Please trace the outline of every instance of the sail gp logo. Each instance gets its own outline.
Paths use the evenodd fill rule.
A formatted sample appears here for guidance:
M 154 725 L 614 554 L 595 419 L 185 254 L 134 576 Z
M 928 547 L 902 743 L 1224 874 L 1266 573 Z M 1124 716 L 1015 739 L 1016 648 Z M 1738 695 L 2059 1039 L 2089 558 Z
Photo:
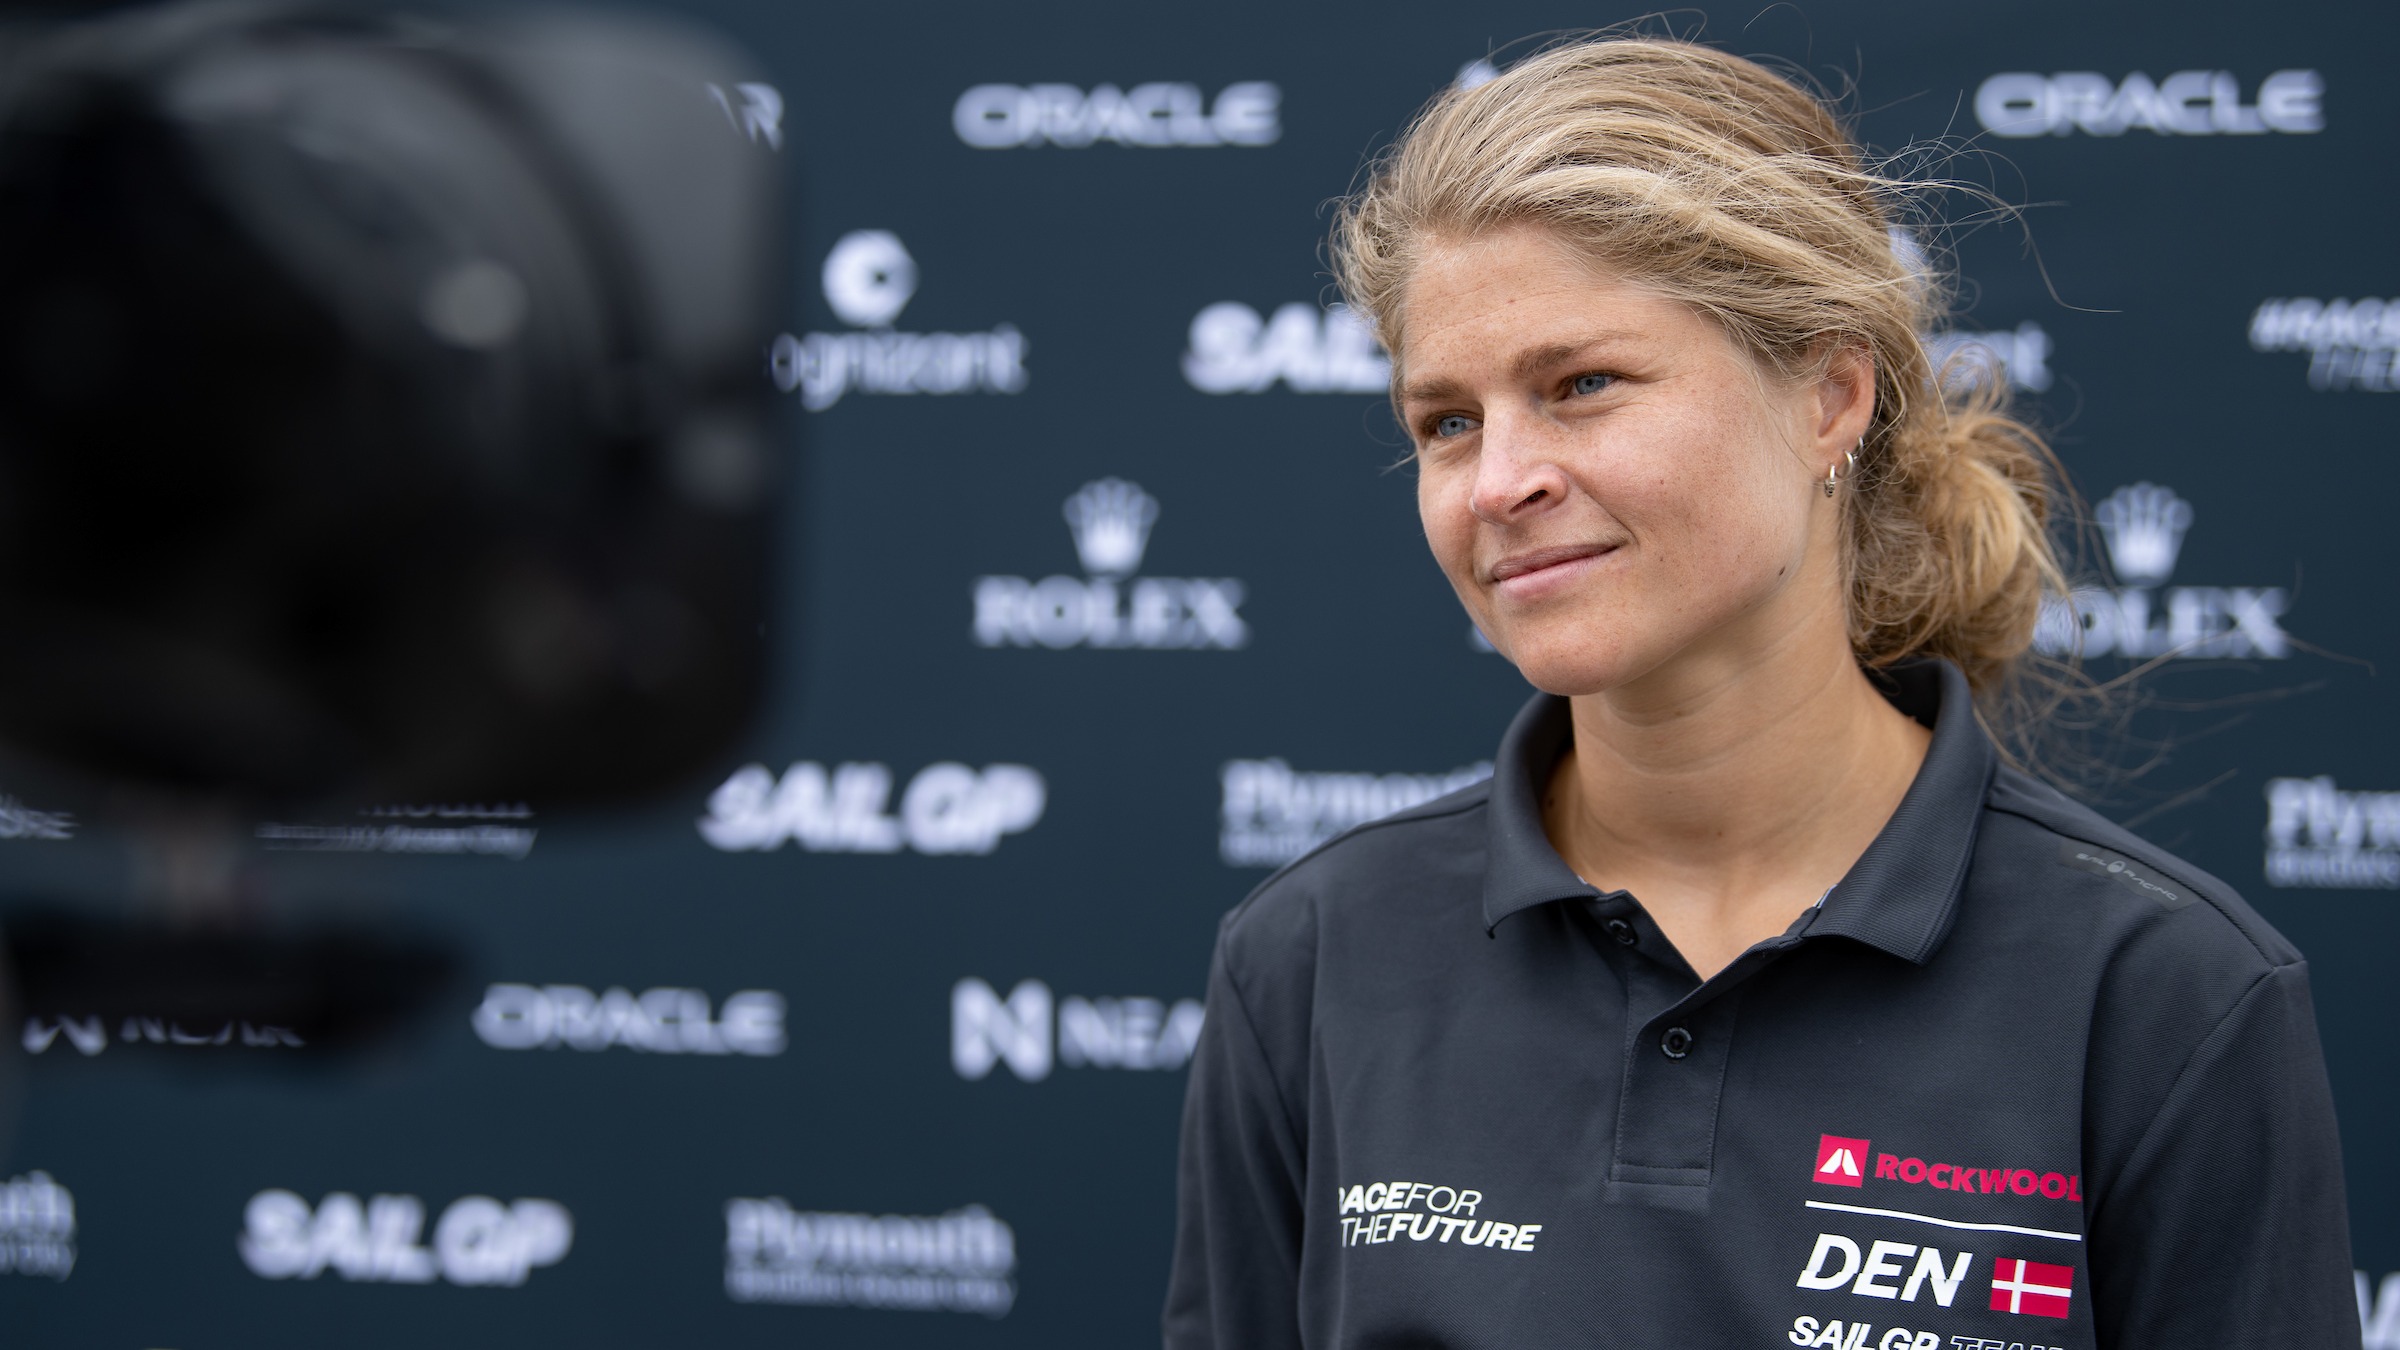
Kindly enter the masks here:
M 1294 393 L 1385 393 L 1389 387 L 1390 363 L 1365 321 L 1349 308 L 1338 304 L 1325 308 L 1297 302 L 1281 305 L 1268 317 L 1238 301 L 1209 304 L 1193 319 L 1182 364 L 1186 379 L 1196 390 L 1215 395 L 1263 393 L 1279 381 Z
M 709 814 L 696 822 L 703 840 L 723 852 L 772 851 L 793 840 L 808 852 L 888 854 L 907 848 L 927 855 L 986 855 L 1007 835 L 1029 831 L 1041 818 L 1047 801 L 1045 781 L 1037 771 L 1023 765 L 991 764 L 980 770 L 956 762 L 934 763 L 916 773 L 902 794 L 898 816 L 887 814 L 895 779 L 882 762 L 842 763 L 830 769 L 814 760 L 792 763 L 780 779 L 764 765 L 752 764 L 735 771 L 708 799 Z
M 2143 482 L 2119 488 L 2094 506 L 2093 517 L 2103 535 L 2119 588 L 2079 587 L 2063 600 L 2045 598 L 2036 627 L 2034 646 L 2045 655 L 2096 657 L 2113 653 L 2126 658 L 2289 658 L 2292 640 L 2279 624 L 2291 601 L 2282 587 L 2161 586 L 2172 574 L 2195 513 L 2191 504 L 2166 487 Z
M 1829 1135 L 1821 1135 L 1814 1180 L 1820 1183 L 1858 1188 L 1864 1185 L 1863 1161 L 1869 1154 L 1869 1140 Z
M 2081 1202 L 2080 1175 L 2011 1167 L 1978 1167 L 1955 1162 L 1928 1162 L 1921 1158 L 1872 1151 L 1869 1139 L 1821 1134 L 1811 1178 L 1817 1183 L 1863 1188 L 1868 1178 L 1967 1193 L 2024 1195 Z
M 246 1206 L 238 1248 L 242 1259 L 255 1274 L 268 1279 L 314 1279 L 329 1267 L 347 1281 L 424 1284 L 440 1278 L 461 1286 L 523 1286 L 532 1270 L 558 1264 L 569 1252 L 573 1237 L 572 1216 L 562 1205 L 548 1199 L 522 1198 L 505 1205 L 490 1196 L 469 1196 L 449 1204 L 434 1227 L 432 1247 L 420 1245 L 429 1211 L 414 1194 L 378 1194 L 365 1201 L 349 1192 L 331 1192 L 315 1207 L 293 1192 L 273 1188 L 257 1193 Z
M 1246 646 L 1250 630 L 1238 610 L 1246 595 L 1242 581 L 1226 578 L 1136 577 L 1160 509 L 1158 501 L 1135 484 L 1112 477 L 1086 483 L 1065 501 L 1064 512 L 1085 577 L 1054 575 L 1037 582 L 1021 576 L 988 575 L 977 579 L 973 589 L 973 640 L 982 647 L 1234 650 Z

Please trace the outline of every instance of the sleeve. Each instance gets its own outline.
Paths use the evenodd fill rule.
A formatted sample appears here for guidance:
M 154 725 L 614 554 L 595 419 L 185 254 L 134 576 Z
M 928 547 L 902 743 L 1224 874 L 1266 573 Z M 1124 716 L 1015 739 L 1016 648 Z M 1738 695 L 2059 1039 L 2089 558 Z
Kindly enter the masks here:
M 1229 966 L 1221 938 L 1209 978 L 1206 1019 L 1191 1062 L 1179 1153 L 1177 1234 L 1164 1316 L 1166 1350 L 1297 1350 L 1302 1345 L 1297 1300 L 1305 1156 L 1303 1139 Z
M 2303 963 L 2270 967 L 2191 1053 L 2104 1203 L 2095 1208 L 2089 1230 L 2091 1277 L 2099 1346 L 2126 1350 L 2193 1344 L 2217 1350 L 2359 1350 L 2361 1331 L 2353 1284 L 2338 1134 Z

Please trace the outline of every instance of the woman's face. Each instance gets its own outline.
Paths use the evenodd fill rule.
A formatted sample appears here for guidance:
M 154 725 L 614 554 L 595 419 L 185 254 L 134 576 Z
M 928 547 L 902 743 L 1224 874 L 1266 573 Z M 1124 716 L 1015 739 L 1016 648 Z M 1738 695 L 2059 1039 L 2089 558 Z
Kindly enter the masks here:
M 1483 633 L 1540 689 L 1571 696 L 1614 689 L 1672 669 L 1728 675 L 1798 640 L 1847 639 L 1836 549 L 1838 504 L 1820 490 L 1825 473 L 1864 429 L 1872 409 L 1872 378 L 1862 359 L 1839 358 L 1830 377 L 1798 387 L 1774 379 L 1699 313 L 1594 268 L 1547 231 L 1529 226 L 1430 246 L 1404 297 L 1400 409 L 1417 449 L 1420 513 L 1433 553 Z

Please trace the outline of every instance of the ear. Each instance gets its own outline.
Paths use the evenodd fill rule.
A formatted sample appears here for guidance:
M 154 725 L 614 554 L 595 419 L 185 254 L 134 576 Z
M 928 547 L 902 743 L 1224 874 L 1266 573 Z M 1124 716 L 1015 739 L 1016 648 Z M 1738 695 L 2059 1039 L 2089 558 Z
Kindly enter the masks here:
M 1826 355 L 1823 372 L 1816 384 L 1817 410 L 1814 429 L 1815 464 L 1821 469 L 1843 465 L 1845 453 L 1855 449 L 1871 424 L 1877 400 L 1877 370 L 1872 356 L 1863 343 L 1851 341 L 1838 344 Z

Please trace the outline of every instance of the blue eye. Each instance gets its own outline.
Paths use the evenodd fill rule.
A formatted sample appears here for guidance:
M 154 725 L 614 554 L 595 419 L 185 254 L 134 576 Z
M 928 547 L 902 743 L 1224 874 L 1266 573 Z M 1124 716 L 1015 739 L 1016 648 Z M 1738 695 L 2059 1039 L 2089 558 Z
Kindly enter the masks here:
M 1598 373 L 1588 373 L 1576 377 L 1572 385 L 1573 391 L 1579 395 L 1590 395 L 1600 393 L 1614 381 L 1614 376 Z
M 1445 415 L 1433 423 L 1433 432 L 1437 437 L 1448 438 L 1459 436 L 1472 429 L 1475 424 L 1473 419 L 1460 415 Z

